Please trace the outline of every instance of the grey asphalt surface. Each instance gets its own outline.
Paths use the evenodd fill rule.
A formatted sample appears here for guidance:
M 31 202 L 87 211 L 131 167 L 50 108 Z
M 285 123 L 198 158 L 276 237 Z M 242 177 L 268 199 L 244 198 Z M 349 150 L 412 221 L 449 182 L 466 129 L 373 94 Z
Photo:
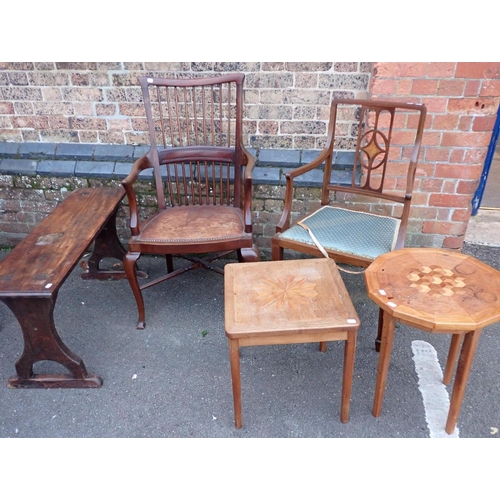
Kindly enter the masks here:
M 15 374 L 14 364 L 22 352 L 22 334 L 15 317 L 4 304 L 0 302 L 0 438 L 97 438 L 164 437 L 197 438 L 425 438 L 430 436 L 412 354 L 411 341 L 421 339 L 433 345 L 444 370 L 450 336 L 429 334 L 402 325 L 397 329 L 381 417 L 375 418 L 371 414 L 378 357 L 374 347 L 379 309 L 366 297 L 363 275 L 342 274 L 360 319 L 349 422 L 342 425 L 339 418 L 343 352 L 343 342 L 329 342 L 327 353 L 320 353 L 316 344 L 309 344 L 242 348 L 241 358 L 243 429 L 234 427 L 232 392 L 227 341 L 224 332 L 223 276 L 206 270 L 192 271 L 144 291 L 147 328 L 136 331 L 136 306 L 127 281 L 87 281 L 80 279 L 81 269 L 77 266 L 60 290 L 55 311 L 56 327 L 67 346 L 83 359 L 89 372 L 100 375 L 105 380 L 101 389 L 9 389 L 7 379 Z M 500 323 L 484 328 L 475 357 L 458 423 L 460 438 L 498 438 L 500 425 L 500 364 L 498 360 L 500 341 Z M 465 244 L 463 251 L 499 269 L 500 247 Z M 161 275 L 165 259 L 143 256 L 138 264 L 152 276 Z M 63 372 L 60 367 L 49 362 L 35 364 L 35 371 Z

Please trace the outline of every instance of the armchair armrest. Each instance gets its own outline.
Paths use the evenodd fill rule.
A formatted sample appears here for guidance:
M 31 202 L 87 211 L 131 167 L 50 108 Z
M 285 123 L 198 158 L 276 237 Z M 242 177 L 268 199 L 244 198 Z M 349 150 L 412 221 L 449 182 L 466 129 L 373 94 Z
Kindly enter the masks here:
M 144 155 L 137 160 L 133 165 L 130 173 L 121 183 L 125 190 L 130 210 L 130 221 L 129 225 L 132 235 L 135 236 L 139 234 L 139 221 L 137 201 L 133 185 L 137 180 L 140 172 L 147 168 L 153 167 L 147 155 Z
M 290 225 L 291 210 L 293 198 L 293 185 L 294 179 L 318 167 L 325 161 L 331 161 L 332 152 L 330 147 L 326 147 L 313 161 L 296 168 L 285 174 L 286 184 L 284 207 L 282 215 L 276 227 L 276 232 L 282 232 L 287 229 Z
M 243 153 L 246 158 L 246 164 L 244 172 L 244 204 L 243 208 L 244 214 L 245 230 L 248 234 L 252 232 L 252 172 L 255 164 L 255 160 L 254 156 L 250 153 L 242 146 Z

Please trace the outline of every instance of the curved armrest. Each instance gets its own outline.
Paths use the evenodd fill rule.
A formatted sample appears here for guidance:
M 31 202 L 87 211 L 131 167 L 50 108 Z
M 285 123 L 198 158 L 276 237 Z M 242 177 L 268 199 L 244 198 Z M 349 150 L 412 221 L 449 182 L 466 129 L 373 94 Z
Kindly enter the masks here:
M 139 234 L 139 222 L 137 202 L 135 192 L 133 186 L 137 180 L 140 172 L 147 168 L 153 167 L 147 155 L 144 155 L 137 160 L 133 165 L 130 173 L 121 183 L 125 190 L 127 196 L 130 212 L 130 221 L 129 225 L 132 235 L 135 236 Z
M 254 156 L 250 153 L 242 146 L 243 153 L 246 157 L 246 164 L 244 172 L 244 205 L 243 209 L 244 213 L 245 230 L 248 234 L 252 232 L 252 172 L 255 164 L 255 160 Z
M 286 184 L 284 207 L 282 215 L 276 227 L 276 232 L 282 232 L 287 229 L 290 225 L 291 208 L 293 199 L 293 183 L 294 179 L 316 168 L 328 159 L 329 155 L 331 157 L 332 152 L 330 148 L 326 147 L 312 162 L 296 168 L 285 174 Z
M 244 178 L 247 179 L 251 179 L 252 177 L 252 172 L 255 165 L 255 157 L 242 146 L 242 148 L 243 152 L 247 159 L 244 174 Z

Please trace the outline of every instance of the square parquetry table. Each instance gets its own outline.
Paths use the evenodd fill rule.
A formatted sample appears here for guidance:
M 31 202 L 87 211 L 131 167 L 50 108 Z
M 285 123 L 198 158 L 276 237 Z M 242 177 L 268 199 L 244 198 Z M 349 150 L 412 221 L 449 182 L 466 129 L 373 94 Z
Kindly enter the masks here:
M 454 251 L 435 248 L 404 248 L 380 256 L 364 271 L 368 295 L 383 310 L 382 323 L 382 336 L 373 409 L 374 417 L 380 416 L 390 360 L 396 321 L 432 333 L 452 334 L 451 342 L 443 380 L 444 384 L 450 384 L 459 352 L 460 353 L 445 431 L 451 435 L 455 428 L 479 337 L 483 328 L 500 320 L 500 272 L 473 257 Z
M 319 342 L 321 351 L 326 352 L 326 341 L 345 340 L 341 411 L 341 422 L 346 423 L 349 418 L 350 401 L 357 331 L 361 324 L 334 261 L 330 259 L 304 259 L 295 260 L 233 264 L 225 265 L 225 329 L 229 342 L 230 359 L 236 428 L 242 428 L 242 414 L 239 348 L 245 346 L 258 346 L 297 343 Z

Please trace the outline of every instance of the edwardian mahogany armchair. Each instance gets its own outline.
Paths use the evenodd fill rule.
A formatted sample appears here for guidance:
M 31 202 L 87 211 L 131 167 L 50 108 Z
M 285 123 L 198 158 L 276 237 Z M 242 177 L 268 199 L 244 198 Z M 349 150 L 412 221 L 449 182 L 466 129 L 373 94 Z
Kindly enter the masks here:
M 404 246 L 416 170 L 426 115 L 426 105 L 368 100 L 337 99 L 332 101 L 325 147 L 314 161 L 286 173 L 286 192 L 283 212 L 272 241 L 272 260 L 282 260 L 285 248 L 308 254 L 333 258 L 337 262 L 363 267 L 367 267 L 377 256 Z M 296 224 L 291 224 L 294 179 L 316 168 L 323 168 L 323 180 L 321 192 L 321 208 L 301 219 Z M 335 145 L 344 142 L 344 149 L 355 149 L 351 181 L 339 184 L 332 175 L 332 163 Z
M 124 267 L 137 303 L 139 316 L 137 328 L 145 328 L 145 312 L 142 290 L 178 275 L 188 270 L 201 267 L 223 272 L 210 264 L 214 260 L 236 250 L 239 261 L 259 261 L 259 252 L 252 242 L 252 171 L 255 159 L 242 145 L 243 73 L 224 76 L 190 79 L 139 78 L 143 96 L 151 146 L 149 152 L 135 162 L 129 175 L 122 183 L 125 188 L 130 208 L 130 223 L 131 235 L 128 252 L 124 260 Z M 139 213 L 134 186 L 140 173 L 152 168 L 156 191 L 158 210 L 143 221 L 139 222 Z M 140 285 L 137 278 L 137 261 L 142 253 L 166 255 L 167 275 Z M 187 267 L 174 270 L 172 257 L 175 253 L 186 258 L 193 263 Z

